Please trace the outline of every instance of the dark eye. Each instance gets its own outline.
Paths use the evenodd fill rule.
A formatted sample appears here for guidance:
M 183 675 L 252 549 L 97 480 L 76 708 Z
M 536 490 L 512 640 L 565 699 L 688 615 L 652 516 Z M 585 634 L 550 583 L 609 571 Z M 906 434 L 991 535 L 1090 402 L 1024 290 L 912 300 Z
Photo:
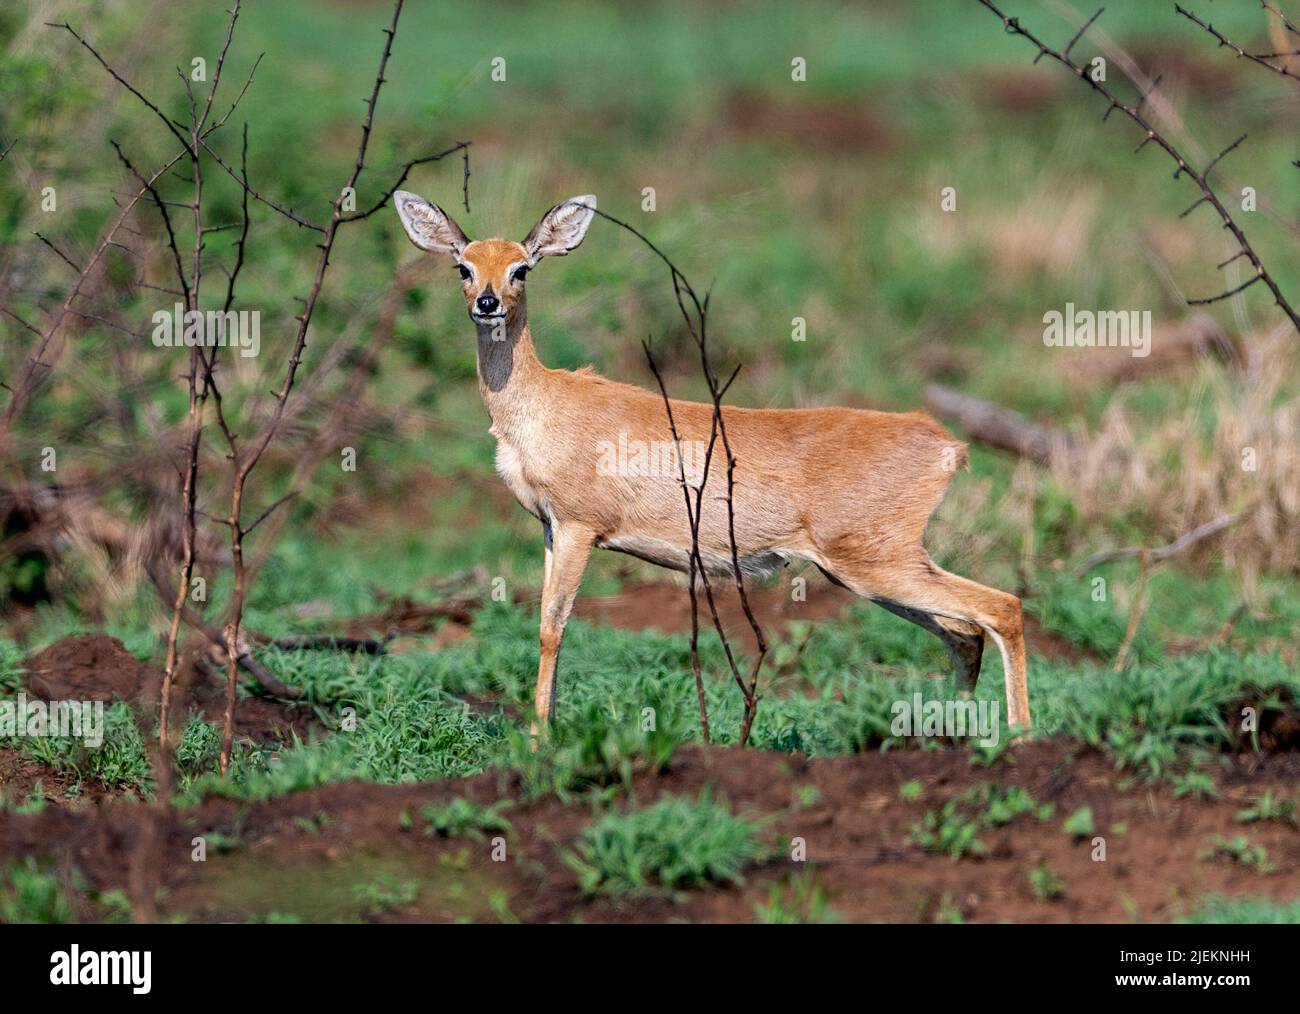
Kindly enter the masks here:
M 517 283 L 523 283 L 525 279 L 528 270 L 527 266 L 521 266 L 514 271 L 512 275 L 512 280 Z
M 457 266 L 460 276 L 463 280 L 469 280 L 471 277 L 471 272 L 464 264 L 458 264 Z

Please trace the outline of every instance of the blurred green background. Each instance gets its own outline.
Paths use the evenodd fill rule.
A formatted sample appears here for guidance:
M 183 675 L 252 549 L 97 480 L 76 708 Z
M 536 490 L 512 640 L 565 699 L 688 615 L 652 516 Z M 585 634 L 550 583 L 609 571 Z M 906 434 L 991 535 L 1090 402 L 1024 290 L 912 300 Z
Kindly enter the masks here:
M 1080 649 L 1113 656 L 1124 634 L 1136 585 L 1134 564 L 1110 566 L 1111 596 L 1100 605 L 1069 566 L 1098 547 L 1164 543 L 1223 512 L 1259 507 L 1227 534 L 1151 577 L 1151 606 L 1134 647 L 1143 660 L 1211 636 L 1241 607 L 1239 648 L 1294 651 L 1300 470 L 1294 334 L 1259 286 L 1198 316 L 1180 297 L 1213 294 L 1246 277 L 1214 266 L 1235 251 L 1209 209 L 1178 217 L 1198 195 L 1153 145 L 1134 155 L 1139 132 L 1061 67 L 1043 61 L 976 2 L 593 2 L 408 4 L 401 21 L 357 205 L 374 203 L 406 159 L 472 141 L 471 213 L 460 207 L 460 160 L 417 168 L 405 186 L 449 208 L 470 235 L 520 238 L 548 206 L 573 194 L 596 192 L 601 208 L 645 230 L 712 299 L 711 331 L 718 365 L 745 364 L 728 400 L 748 406 L 848 405 L 910 410 L 933 381 L 1012 408 L 1075 435 L 1080 453 L 1048 469 L 978 446 L 933 525 L 932 550 L 942 563 L 982 581 L 1020 590 L 1041 624 Z M 449 263 L 436 263 L 402 298 L 394 333 L 346 435 L 360 453 L 355 474 L 324 463 L 251 595 L 248 626 L 274 634 L 377 608 L 382 595 L 429 596 L 429 582 L 477 565 L 523 589 L 539 583 L 540 533 L 492 474 L 488 420 L 475 387 L 473 338 Z M 211 73 L 225 32 L 227 3 L 13 3 L 0 12 L 0 139 L 18 141 L 0 170 L 5 302 L 33 319 L 64 296 L 70 272 L 30 234 L 38 228 L 79 262 L 111 216 L 127 179 L 108 142 L 116 139 L 137 166 L 158 165 L 176 142 L 63 31 L 42 23 L 67 19 L 173 117 L 188 115 L 178 71 L 203 56 Z M 1249 139 L 1214 174 L 1233 211 L 1251 186 L 1259 205 L 1237 217 L 1290 297 L 1300 298 L 1295 90 L 1291 82 L 1235 59 L 1164 2 L 1116 4 L 1074 51 L 1078 59 L 1106 56 L 1109 84 L 1130 99 L 1137 81 L 1162 76 L 1149 106 L 1171 138 L 1201 164 L 1243 132 Z M 265 55 L 239 111 L 211 143 L 234 164 L 247 121 L 252 186 L 320 221 L 349 170 L 391 7 L 386 2 L 250 1 L 241 14 L 217 109 L 224 110 L 260 52 Z M 173 447 L 186 407 L 181 361 L 95 322 L 82 322 L 59 351 L 49 382 L 23 416 L 14 472 L 39 485 L 39 448 L 61 447 L 60 482 L 99 482 L 113 511 L 140 524 L 158 507 L 129 478 L 133 463 Z M 598 220 L 581 251 L 530 275 L 532 327 L 543 362 L 652 386 L 639 342 L 651 336 L 674 395 L 699 397 L 704 389 L 662 265 L 632 238 Z M 296 455 L 340 389 L 341 364 L 362 353 L 399 265 L 419 258 L 389 210 L 342 232 L 308 344 L 299 411 L 257 475 L 254 514 L 284 490 Z M 6 625 L 16 645 L 37 646 L 71 630 L 109 628 L 145 657 L 156 653 L 163 612 L 125 561 L 71 547 L 49 594 L 8 560 Z M 258 418 L 292 343 L 292 319 L 316 261 L 315 237 L 257 205 L 237 305 L 263 311 L 261 358 L 222 364 L 232 414 Z M 1151 309 L 1156 333 L 1150 363 L 1117 351 L 1044 348 L 1042 315 L 1069 302 L 1086 309 Z M 133 273 L 166 285 L 168 266 L 156 213 L 136 215 L 142 257 L 112 256 L 104 296 L 118 317 L 140 328 L 168 298 L 130 283 Z M 1273 49 L 1269 16 L 1254 3 L 1205 2 L 1218 28 L 1258 49 Z M 1088 13 L 1062 2 L 1005 3 L 1043 38 L 1063 45 Z M 660 575 L 614 554 L 598 554 L 584 586 L 589 595 Z M 234 252 L 235 229 L 209 238 L 205 304 L 218 302 Z M 238 221 L 239 189 L 208 164 L 209 222 Z M 225 463 L 210 429 L 202 506 L 222 511 Z M 860 609 L 843 622 L 867 643 L 902 622 Z M 31 338 L 5 319 L 5 372 L 15 369 Z M 218 572 L 206 612 L 219 623 L 228 589 Z M 59 189 L 58 213 L 39 210 L 41 187 Z M 921 667 L 945 668 L 938 646 L 917 635 L 928 646 Z M 167 196 L 187 200 L 187 181 L 171 176 Z M 792 318 L 807 320 L 807 341 L 791 340 Z M 956 188 L 956 211 L 940 208 L 945 187 Z M 1245 447 L 1258 451 L 1259 469 L 1241 467 Z M 806 60 L 806 81 L 791 80 L 793 59 Z

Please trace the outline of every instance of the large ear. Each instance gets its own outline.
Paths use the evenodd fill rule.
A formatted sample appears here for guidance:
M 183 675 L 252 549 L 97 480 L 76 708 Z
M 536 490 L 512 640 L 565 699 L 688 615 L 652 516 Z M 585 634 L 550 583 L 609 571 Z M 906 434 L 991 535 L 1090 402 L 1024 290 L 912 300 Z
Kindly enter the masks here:
M 533 263 L 546 256 L 563 256 L 580 245 L 593 218 L 597 201 L 595 195 L 584 195 L 571 198 L 551 208 L 533 228 L 522 243 Z
M 393 195 L 397 211 L 408 236 L 414 245 L 429 252 L 445 253 L 457 258 L 469 241 L 455 221 L 436 205 L 411 192 L 396 190 Z

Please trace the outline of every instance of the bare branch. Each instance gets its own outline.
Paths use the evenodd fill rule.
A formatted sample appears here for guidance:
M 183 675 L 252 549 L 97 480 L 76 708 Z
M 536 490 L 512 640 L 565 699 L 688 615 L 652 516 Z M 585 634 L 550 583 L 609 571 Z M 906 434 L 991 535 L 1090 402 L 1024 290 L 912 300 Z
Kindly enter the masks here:
M 37 370 L 49 368 L 44 358 L 53 340 L 72 311 L 73 304 L 80 294 L 87 279 L 112 244 L 114 237 L 136 205 L 148 192 L 148 187 L 143 187 L 119 209 L 119 214 L 110 225 L 61 306 L 53 315 L 25 362 L 17 382 L 12 388 L 10 402 L 0 420 L 0 456 L 4 451 L 15 420 L 27 403 L 35 386 Z M 148 183 L 152 185 L 187 154 L 184 150 L 175 154 L 148 178 Z
M 1222 301 L 1242 291 L 1261 280 L 1261 276 L 1255 275 L 1238 285 L 1215 296 L 1205 298 L 1185 299 L 1189 305 L 1206 305 Z
M 1300 35 L 1300 28 L 1285 16 L 1280 10 L 1266 2 L 1266 0 L 1261 0 L 1261 7 L 1277 16 L 1280 20 L 1286 30 L 1296 35 Z
M 412 169 L 417 166 L 439 161 L 445 157 L 459 151 L 463 153 L 464 165 L 464 180 L 463 191 L 465 195 L 466 210 L 468 211 L 469 142 L 463 141 L 440 152 L 411 160 L 404 165 L 397 179 L 384 193 L 377 203 L 367 210 L 354 213 L 343 218 L 343 223 L 366 219 L 385 207 L 394 192 L 402 187 Z
M 66 22 L 46 22 L 46 26 L 65 29 L 89 52 L 111 77 L 124 87 L 158 117 L 178 141 L 188 149 L 191 144 L 174 123 L 154 102 L 149 99 L 112 67 L 91 44 Z
M 739 741 L 741 746 L 746 746 L 756 714 L 758 702 L 757 682 L 768 648 L 762 629 L 751 608 L 740 563 L 735 528 L 734 490 L 736 461 L 729 442 L 722 406 L 722 396 L 738 372 L 738 366 L 724 386 L 712 368 L 707 346 L 708 293 L 702 300 L 686 277 L 663 251 L 635 227 L 594 207 L 583 205 L 600 217 L 611 222 L 640 239 L 669 269 L 678 308 L 699 352 L 701 368 L 710 392 L 713 407 L 709 439 L 705 448 L 700 483 L 693 488 L 687 485 L 670 399 L 647 344 L 646 351 L 663 396 L 671 428 L 677 441 L 680 473 L 687 500 L 688 522 L 691 528 L 692 546 L 689 560 L 692 614 L 692 665 L 698 669 L 697 641 L 698 631 L 695 579 L 697 572 L 705 592 L 705 597 L 731 673 L 742 694 L 744 705 Z M 715 449 L 720 441 L 726 460 L 726 495 L 727 525 L 731 570 L 742 608 L 755 639 L 756 656 L 747 681 L 742 675 L 717 611 L 711 583 L 700 552 L 699 535 L 703 501 Z M 703 708 L 702 684 L 697 681 L 697 692 L 700 697 L 702 726 L 707 727 L 707 716 Z M 695 491 L 694 505 L 690 503 L 690 489 Z
M 1202 541 L 1216 535 L 1239 522 L 1247 512 L 1223 515 L 1183 534 L 1172 542 L 1157 549 L 1135 546 L 1097 551 L 1088 557 L 1073 569 L 1074 576 L 1082 576 L 1103 563 L 1139 557 L 1147 552 L 1151 564 L 1159 563 L 1178 555 Z
M 1300 84 L 1300 75 L 1294 74 L 1285 66 L 1270 62 L 1268 57 L 1280 55 L 1293 55 L 1291 54 L 1254 54 L 1246 52 L 1244 48 L 1228 39 L 1211 24 L 1202 20 L 1194 13 L 1183 7 L 1180 3 L 1175 3 L 1176 12 L 1194 23 L 1218 40 L 1220 46 L 1225 46 L 1235 51 L 1239 58 L 1244 58 L 1269 69 Z
M 199 143 L 228 175 L 242 186 L 253 198 L 299 226 L 324 234 L 327 229 L 301 217 L 292 210 L 264 195 L 249 185 L 246 179 L 241 177 L 204 138 L 200 138 Z
M 51 241 L 38 232 L 32 233 L 45 245 L 50 249 L 65 263 L 72 269 L 74 273 L 80 274 L 82 270 L 65 254 Z
M 1244 234 L 1209 183 L 1205 172 L 1197 172 L 1174 145 L 1162 135 L 1138 108 L 1124 103 L 1102 82 L 1094 79 L 1084 66 L 1076 63 L 1065 53 L 1051 48 L 1022 26 L 1019 19 L 1006 16 L 992 0 L 977 0 L 1000 19 L 1008 33 L 1023 37 L 1039 50 L 1035 62 L 1045 56 L 1050 57 L 1073 72 L 1078 79 L 1103 96 L 1110 104 L 1108 111 L 1118 109 L 1143 130 L 1146 135 L 1137 150 L 1154 141 L 1179 166 L 1174 175 L 1186 174 L 1195 182 L 1205 201 L 1211 204 L 1219 215 L 1224 227 L 1230 231 L 1260 278 L 1271 292 L 1276 303 L 1300 333 L 1300 315 L 1288 301 L 1249 243 Z M 1222 155 L 1235 148 L 1233 144 Z

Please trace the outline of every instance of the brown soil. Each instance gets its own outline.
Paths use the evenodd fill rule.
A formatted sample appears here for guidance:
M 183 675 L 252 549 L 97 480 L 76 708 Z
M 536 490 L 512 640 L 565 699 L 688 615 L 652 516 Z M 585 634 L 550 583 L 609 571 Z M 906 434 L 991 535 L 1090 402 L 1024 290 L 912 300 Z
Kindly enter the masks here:
M 836 102 L 812 100 L 793 102 L 739 91 L 728 98 L 719 116 L 725 130 L 741 137 L 759 137 L 769 144 L 790 144 L 805 150 L 837 150 L 849 152 L 890 152 L 898 147 L 897 131 L 886 118 L 863 101 L 848 106 Z
M 156 868 L 166 889 L 160 915 L 195 920 L 240 920 L 277 911 L 309 919 L 368 918 L 380 921 L 496 920 L 551 921 L 748 921 L 775 895 L 791 906 L 798 877 L 820 884 L 834 913 L 848 921 L 924 922 L 959 913 L 966 921 L 1085 922 L 1165 921 L 1182 915 L 1207 893 L 1293 898 L 1300 893 L 1300 836 L 1282 823 L 1239 824 L 1234 815 L 1267 789 L 1289 794 L 1300 768 L 1296 755 L 1262 755 L 1228 760 L 1219 776 L 1222 800 L 1173 799 L 1171 792 L 1124 779 L 1102 755 L 1063 741 L 1036 741 L 1013 748 L 1008 764 L 989 770 L 971 765 L 966 751 L 903 751 L 819 760 L 733 749 L 685 747 L 660 776 L 641 771 L 632 784 L 637 803 L 709 789 L 743 815 L 758 820 L 775 857 L 748 869 L 745 885 L 694 890 L 678 898 L 586 899 L 562 857 L 593 819 L 590 803 L 550 801 L 510 808 L 507 862 L 492 862 L 490 840 L 430 838 L 421 832 L 420 807 L 462 795 L 486 802 L 517 795 L 517 787 L 486 774 L 462 781 L 396 786 L 346 783 L 253 805 L 215 799 L 177 815 Z M 116 802 L 81 811 L 57 809 L 0 822 L 0 860 L 31 854 L 78 866 L 98 890 L 126 886 L 128 865 L 141 824 L 139 807 Z M 980 858 L 928 854 L 912 839 L 911 828 L 927 811 L 988 782 L 1020 786 L 1055 812 L 1045 821 L 1026 816 L 981 836 L 988 852 Z M 1262 874 L 1229 859 L 1204 859 L 1214 837 L 1243 835 L 1266 849 L 1277 871 Z M 1092 809 L 1096 833 L 1106 838 L 1106 861 L 1093 861 L 1094 844 L 1065 835 L 1061 821 L 1086 805 Z M 414 898 L 368 907 L 355 892 L 363 885 L 413 882 Z M 1028 874 L 1046 864 L 1064 890 L 1054 901 L 1036 897 Z M 204 863 L 190 859 L 196 834 L 212 841 Z M 900 800 L 899 786 L 918 781 L 923 793 L 914 803 Z M 807 863 L 787 859 L 795 837 L 806 841 Z
M 1214 58 L 1216 52 L 1208 35 L 1200 41 L 1211 42 L 1210 46 L 1197 47 L 1182 43 L 1155 43 L 1131 47 L 1129 52 L 1145 75 L 1152 80 L 1159 76 L 1163 77 L 1161 87 L 1170 94 L 1176 94 L 1181 87 L 1186 87 L 1203 103 L 1224 103 L 1231 100 L 1238 90 L 1239 80 L 1231 64 Z M 1273 48 L 1264 41 L 1262 49 Z
M 25 755 L 20 749 L 5 747 L 0 749 L 0 795 L 15 804 L 31 799 L 39 783 L 43 798 L 53 800 L 74 799 L 81 802 L 105 798 L 112 793 L 98 783 L 82 783 L 73 772 L 55 771 Z
M 104 635 L 76 635 L 59 641 L 25 660 L 27 691 L 46 700 L 121 700 L 136 706 L 151 706 L 158 700 L 163 673 L 131 655 L 118 639 Z M 258 697 L 241 699 L 236 713 L 235 736 L 261 743 L 288 739 L 292 731 L 306 739 L 315 722 L 309 710 Z M 222 721 L 226 699 L 224 680 L 207 666 L 197 666 L 192 655 L 183 660 L 174 687 L 172 708 L 179 721 L 197 710 L 209 721 Z
M 1234 749 L 1242 753 L 1253 749 L 1255 736 L 1241 731 L 1241 718 L 1246 708 L 1254 709 L 1258 715 L 1258 729 L 1257 736 L 1259 748 L 1265 752 L 1276 753 L 1300 750 L 1300 708 L 1290 693 L 1283 689 L 1278 695 L 1279 709 L 1261 709 L 1258 701 L 1248 699 L 1229 705 L 1225 710 L 1225 719 L 1229 727 L 1234 730 Z
M 1064 83 L 1069 84 L 1063 76 L 1043 74 L 1041 67 L 1020 68 L 998 69 L 970 73 L 962 76 L 957 83 L 965 88 L 982 104 L 990 104 L 999 109 L 1011 113 L 1032 113 L 1047 109 L 1060 102 Z

